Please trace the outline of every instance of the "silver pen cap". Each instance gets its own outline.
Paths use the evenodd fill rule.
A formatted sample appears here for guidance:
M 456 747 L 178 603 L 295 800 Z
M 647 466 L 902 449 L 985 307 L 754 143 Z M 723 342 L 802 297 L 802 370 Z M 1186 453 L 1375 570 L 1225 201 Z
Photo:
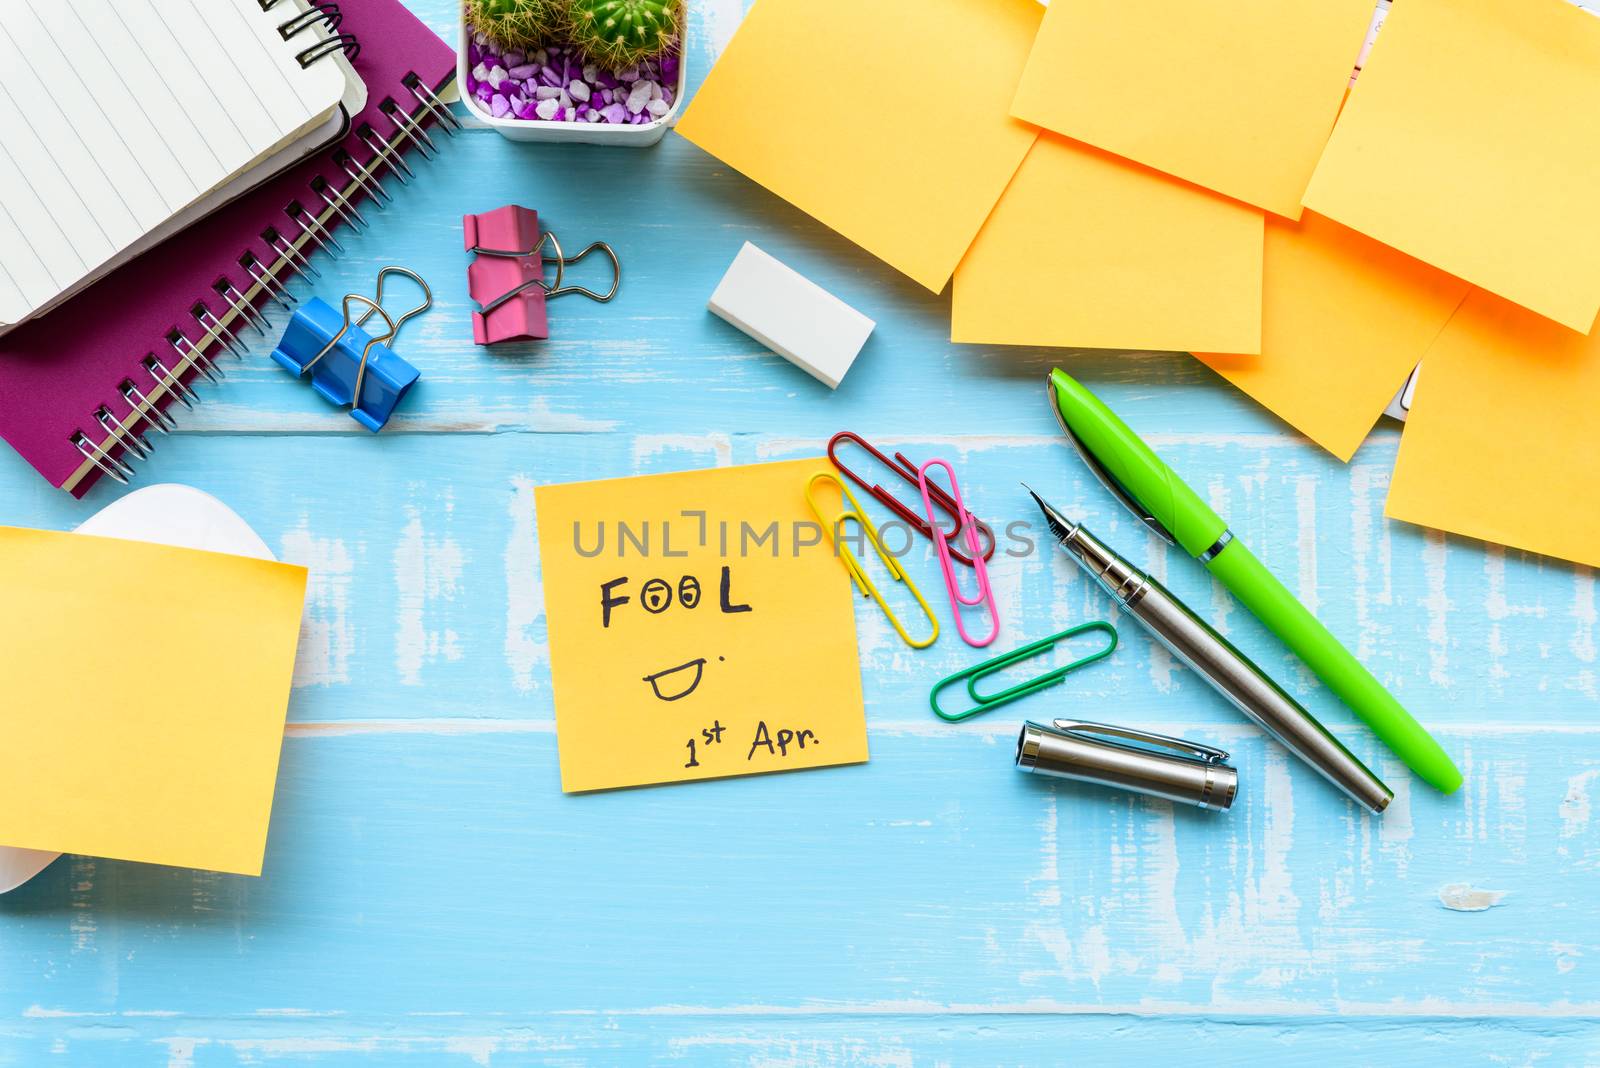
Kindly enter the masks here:
M 1072 720 L 1056 720 L 1052 728 L 1026 721 L 1017 740 L 1016 766 L 1023 771 L 1111 786 L 1216 811 L 1228 811 L 1237 793 L 1237 770 L 1226 763 L 1229 755 L 1222 750 L 1172 737 L 1108 725 Z

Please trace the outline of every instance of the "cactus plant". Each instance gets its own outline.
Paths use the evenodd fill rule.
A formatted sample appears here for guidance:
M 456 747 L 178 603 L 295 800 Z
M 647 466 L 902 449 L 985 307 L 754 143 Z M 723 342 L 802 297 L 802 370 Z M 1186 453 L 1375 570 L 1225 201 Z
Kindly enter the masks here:
M 565 4 L 560 0 L 464 0 L 467 25 L 505 48 L 532 49 L 549 44 L 559 36 L 565 24 Z
M 660 56 L 675 42 L 679 28 L 681 0 L 568 0 L 568 38 L 589 58 L 603 65 L 621 67 Z

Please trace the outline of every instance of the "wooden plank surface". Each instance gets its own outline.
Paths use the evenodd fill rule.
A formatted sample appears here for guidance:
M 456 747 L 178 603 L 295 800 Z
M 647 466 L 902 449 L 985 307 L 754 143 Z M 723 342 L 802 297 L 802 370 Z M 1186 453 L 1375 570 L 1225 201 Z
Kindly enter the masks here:
M 1388 522 L 1381 513 L 1398 432 L 1382 427 L 1348 467 L 1327 458 L 1183 355 L 988 349 L 947 343 L 948 308 L 674 136 L 649 152 L 521 145 L 472 129 L 423 172 L 302 294 L 366 291 L 379 265 L 403 262 L 433 282 L 437 308 L 409 325 L 402 349 L 425 377 L 389 430 L 370 436 L 271 364 L 261 340 L 140 476 L 204 487 L 235 507 L 281 556 L 313 570 L 265 877 L 254 880 L 70 857 L 0 903 L 0 1063 L 670 1063 L 719 1064 L 1167 1063 L 1188 1056 L 1234 1061 L 1600 1064 L 1600 702 L 1591 571 Z M 1024 478 L 1146 565 L 1298 694 L 1397 790 L 1383 818 L 1358 813 L 1129 626 L 1117 654 L 1022 705 L 953 727 L 927 711 L 928 686 L 976 657 L 953 639 L 911 654 L 866 603 L 857 608 L 873 761 L 861 767 L 573 798 L 559 794 L 531 487 L 549 482 L 819 454 L 828 434 L 843 427 L 958 464 L 972 506 L 996 523 L 1032 519 Z M 1066 450 L 1042 401 L 1042 374 L 1059 360 L 1084 377 L 1158 447 L 1461 759 L 1468 786 L 1446 799 L 1410 777 L 1280 646 L 1193 565 L 1136 529 Z M 623 295 L 605 308 L 571 297 L 554 305 L 552 341 L 484 350 L 470 344 L 458 216 L 513 201 L 533 206 L 568 243 L 609 240 L 624 260 Z M 1226 816 L 1017 775 L 1010 762 L 1018 718 L 1095 717 L 1211 739 L 1235 751 L 1244 789 Z M 840 391 L 831 393 L 703 311 L 716 278 L 749 238 L 879 320 L 879 328 Z M 1110 613 L 1109 601 L 1055 552 L 997 558 L 1004 646 Z M 0 523 L 69 528 L 117 496 L 109 485 L 74 503 L 8 453 L 0 457 Z M 697 3 L 691 50 L 698 76 L 739 21 L 740 0 Z M 920 545 L 907 562 L 923 589 L 938 590 L 936 567 Z M 416 8 L 449 35 L 450 0 L 417 0 Z

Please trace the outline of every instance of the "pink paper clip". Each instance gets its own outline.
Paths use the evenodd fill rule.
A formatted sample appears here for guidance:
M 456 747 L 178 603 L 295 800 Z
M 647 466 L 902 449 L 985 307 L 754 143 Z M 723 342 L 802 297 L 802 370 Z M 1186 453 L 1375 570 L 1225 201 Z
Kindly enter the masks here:
M 965 507 L 954 470 L 947 461 L 935 458 L 924 463 L 917 471 L 919 486 L 928 523 L 933 530 L 942 531 L 935 510 L 928 477 L 929 467 L 940 466 L 947 472 L 950 484 L 947 496 L 954 502 L 961 529 L 952 533 L 965 539 L 977 583 L 977 593 L 970 598 L 962 592 L 953 566 L 948 537 L 938 536 L 932 538 L 954 614 L 957 631 L 967 644 L 981 648 L 993 642 L 999 634 L 1000 623 L 981 544 L 977 535 L 978 521 Z M 963 607 L 974 607 L 985 604 L 993 623 L 988 637 L 976 640 L 967 632 L 963 620 Z
M 544 339 L 548 337 L 547 299 L 576 292 L 603 303 L 613 299 L 620 285 L 620 263 L 610 245 L 595 241 L 571 259 L 566 258 L 554 233 L 541 231 L 535 210 L 511 204 L 485 213 L 463 216 L 465 249 L 476 254 L 468 269 L 469 295 L 480 307 L 472 314 L 474 341 L 482 346 L 515 339 Z M 610 290 L 603 295 L 581 286 L 562 286 L 565 271 L 592 251 L 600 250 L 612 261 L 613 277 Z M 554 282 L 543 280 L 546 259 L 555 264 Z M 547 244 L 554 254 L 552 258 L 543 255 Z

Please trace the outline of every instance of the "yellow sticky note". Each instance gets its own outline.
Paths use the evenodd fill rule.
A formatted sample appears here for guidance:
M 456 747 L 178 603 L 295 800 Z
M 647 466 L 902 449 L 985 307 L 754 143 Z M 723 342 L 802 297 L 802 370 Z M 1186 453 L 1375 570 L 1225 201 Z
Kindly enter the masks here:
M 1013 112 L 1016 116 L 1286 217 L 1299 218 L 1301 199 L 1331 129 L 1373 15 L 1372 0 L 1052 0 L 1015 96 Z
M 0 844 L 253 875 L 261 871 L 307 575 L 301 567 L 242 557 L 77 534 L 0 527 L 0 736 Z
M 1164 350 L 1214 348 L 1251 352 L 1260 345 L 1264 215 L 1260 211 L 1056 135 L 1042 133 L 958 268 L 953 285 L 951 338 L 955 342 Z
M 1595 412 L 1600 409 L 1600 332 L 1585 337 L 1484 291 L 1473 291 L 1425 355 L 1385 508 L 1390 517 L 1593 566 L 1600 566 L 1600 451 L 1595 447 Z
M 1042 12 L 1031 0 L 762 0 L 753 6 L 676 127 L 678 133 L 936 293 L 940 291 L 1034 139 L 1035 129 L 1008 116 L 1010 102 Z
M 818 459 L 539 487 L 535 493 L 563 791 L 572 792 L 859 763 L 868 759 L 851 582 L 805 502 L 804 483 L 827 462 Z
M 1581 332 L 1588 333 L 1600 312 L 1600 140 L 1594 132 L 1600 110 L 1600 20 L 1560 0 L 1403 0 L 1388 16 L 1303 200 L 1307 207 Z
M 1348 461 L 1468 290 L 1466 283 L 1309 211 L 1297 222 L 1270 216 L 1266 224 L 1261 351 L 1254 355 L 1195 352 L 1200 360 L 1339 459 Z

